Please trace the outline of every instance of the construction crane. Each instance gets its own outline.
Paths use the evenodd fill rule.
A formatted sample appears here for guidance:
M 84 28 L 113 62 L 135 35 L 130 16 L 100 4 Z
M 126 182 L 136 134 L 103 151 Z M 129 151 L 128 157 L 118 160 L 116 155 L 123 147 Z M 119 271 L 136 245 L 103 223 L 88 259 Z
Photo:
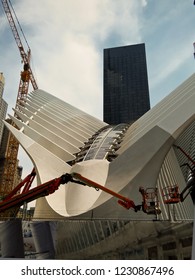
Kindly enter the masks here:
M 10 1 L 5 0 L 1 0 L 5 14 L 6 14 L 11 30 L 15 40 L 22 59 L 23 64 L 23 70 L 21 73 L 20 81 L 19 86 L 18 92 L 17 101 L 25 99 L 25 98 L 28 93 L 29 83 L 31 82 L 32 86 L 34 90 L 38 89 L 38 86 L 35 78 L 32 71 L 30 64 L 31 55 L 31 51 L 29 45 L 23 32 L 20 24 L 17 18 L 16 14 Z M 17 21 L 18 25 L 20 28 L 23 36 L 28 48 L 26 52 L 25 51 L 24 47 L 15 23 L 11 10 L 12 10 L 14 14 Z
M 31 51 L 18 20 L 12 5 L 10 1 L 5 0 L 1 0 L 1 2 L 13 35 L 17 45 L 23 64 L 23 69 L 20 74 L 20 78 L 16 103 L 15 109 L 18 109 L 18 105 L 20 105 L 21 101 L 25 101 L 28 93 L 29 87 L 30 82 L 34 90 L 38 89 L 38 86 L 32 71 L 30 64 L 31 55 Z M 7 148 L 5 158 L 3 171 L 0 189 L 0 195 L 4 195 L 11 192 L 14 187 L 15 178 L 17 173 L 18 162 L 17 158 L 18 156 L 19 144 L 13 134 L 9 133 Z M 23 44 L 16 26 L 12 12 L 13 12 L 19 27 L 27 44 L 28 49 L 25 51 Z

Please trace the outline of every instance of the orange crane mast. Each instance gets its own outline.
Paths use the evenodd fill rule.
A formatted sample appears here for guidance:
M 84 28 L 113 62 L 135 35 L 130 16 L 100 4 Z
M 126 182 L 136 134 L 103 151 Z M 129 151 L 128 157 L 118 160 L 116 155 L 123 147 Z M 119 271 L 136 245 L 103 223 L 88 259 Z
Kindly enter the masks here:
M 5 0 L 1 0 L 4 11 L 6 15 L 13 35 L 20 53 L 22 59 L 23 65 L 23 69 L 21 73 L 20 78 L 16 103 L 16 110 L 21 101 L 25 101 L 28 93 L 30 81 L 34 90 L 39 89 L 37 84 L 30 65 L 31 51 L 22 30 L 13 8 L 10 1 Z M 0 195 L 3 196 L 11 192 L 15 185 L 15 180 L 17 172 L 18 162 L 18 156 L 19 144 L 15 137 L 10 133 L 9 134 L 7 148 L 5 156 L 4 166 L 1 181 L 0 191 Z M 25 40 L 27 44 L 28 48 L 27 52 L 25 52 L 23 45 L 12 14 L 12 10 L 14 14 L 18 24 L 19 25 Z
M 12 11 L 14 9 L 13 8 L 10 1 L 5 0 L 1 0 L 3 7 L 9 23 L 12 32 L 17 45 L 19 50 L 22 61 L 24 63 L 24 67 L 22 72 L 21 73 L 19 86 L 17 99 L 16 104 L 17 105 L 21 99 L 24 100 L 28 92 L 29 85 L 30 81 L 34 90 L 38 89 L 38 86 L 30 65 L 31 51 L 24 34 L 23 35 L 27 44 L 28 48 L 27 52 L 25 52 L 21 39 L 14 20 L 10 7 L 12 7 Z M 20 25 L 18 21 L 19 27 Z

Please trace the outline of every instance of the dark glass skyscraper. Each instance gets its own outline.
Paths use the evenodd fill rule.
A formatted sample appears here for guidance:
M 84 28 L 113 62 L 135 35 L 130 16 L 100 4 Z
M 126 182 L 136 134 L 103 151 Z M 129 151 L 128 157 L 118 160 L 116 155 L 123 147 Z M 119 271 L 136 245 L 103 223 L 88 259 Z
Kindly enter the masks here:
M 104 121 L 110 124 L 128 123 L 136 120 L 150 109 L 149 91 L 148 80 L 145 47 L 144 43 L 141 44 L 104 49 L 104 117 Z

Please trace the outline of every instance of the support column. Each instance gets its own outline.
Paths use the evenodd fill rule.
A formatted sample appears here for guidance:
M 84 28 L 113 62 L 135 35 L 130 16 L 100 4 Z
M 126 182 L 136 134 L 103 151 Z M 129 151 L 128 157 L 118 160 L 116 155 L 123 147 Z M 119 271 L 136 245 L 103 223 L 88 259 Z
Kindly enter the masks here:
M 22 225 L 22 221 L 19 219 L 16 219 L 7 221 L 0 223 L 0 236 L 1 250 L 2 258 L 24 258 L 24 246 L 23 242 Z
M 45 221 L 37 222 L 33 221 L 31 224 L 31 226 L 32 234 L 36 250 L 37 255 L 36 256 L 37 259 L 54 259 L 55 257 L 55 251 L 53 239 L 51 230 L 50 223 L 49 221 Z

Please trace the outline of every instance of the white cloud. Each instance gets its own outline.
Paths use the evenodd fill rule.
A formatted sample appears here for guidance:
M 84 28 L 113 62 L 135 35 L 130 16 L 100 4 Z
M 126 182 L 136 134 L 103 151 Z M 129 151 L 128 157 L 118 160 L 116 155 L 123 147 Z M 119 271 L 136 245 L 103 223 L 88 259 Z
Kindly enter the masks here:
M 146 43 L 147 59 L 149 78 L 151 103 L 156 104 L 169 93 L 194 71 L 192 64 L 193 64 L 193 52 L 192 43 L 194 39 L 193 23 L 194 19 L 194 8 L 192 4 L 187 1 L 178 0 L 176 1 L 161 0 L 157 1 L 148 0 L 148 3 L 145 9 L 143 23 L 144 21 L 143 29 L 141 30 L 143 38 Z
M 142 4 L 143 7 L 147 6 L 148 3 L 147 0 L 143 0 L 142 1 L 141 0 Z

